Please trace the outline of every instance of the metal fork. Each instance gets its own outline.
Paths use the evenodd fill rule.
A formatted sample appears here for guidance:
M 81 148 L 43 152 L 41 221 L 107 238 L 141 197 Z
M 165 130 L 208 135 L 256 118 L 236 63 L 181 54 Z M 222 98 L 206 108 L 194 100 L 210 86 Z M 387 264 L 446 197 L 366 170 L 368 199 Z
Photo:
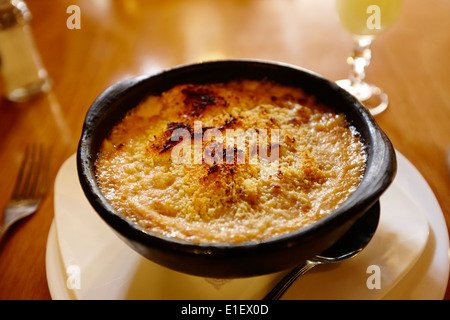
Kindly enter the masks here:
M 0 227 L 0 243 L 8 230 L 13 224 L 37 211 L 45 195 L 48 187 L 49 173 L 50 150 L 41 145 L 28 145 L 25 150 L 13 191 L 10 200 L 4 208 L 2 225 Z

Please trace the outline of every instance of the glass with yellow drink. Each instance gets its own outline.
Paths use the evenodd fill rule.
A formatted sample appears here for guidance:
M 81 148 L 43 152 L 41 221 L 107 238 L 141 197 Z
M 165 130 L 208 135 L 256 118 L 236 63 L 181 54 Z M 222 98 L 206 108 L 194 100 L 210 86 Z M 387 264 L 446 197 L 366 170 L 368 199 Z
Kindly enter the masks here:
M 354 35 L 363 36 L 376 36 L 382 31 L 391 26 L 397 20 L 402 8 L 402 4 L 403 0 L 337 0 L 336 7 L 341 24 Z
M 336 81 L 338 84 L 358 98 L 367 109 L 374 115 L 378 114 L 386 109 L 388 105 L 388 96 L 379 88 L 365 82 L 365 69 L 370 64 L 371 54 L 370 46 L 373 39 L 380 33 L 394 24 L 401 12 L 403 0 L 336 0 L 336 9 L 338 13 L 340 22 L 354 37 L 354 45 L 352 54 L 347 60 L 351 68 L 351 71 L 348 79 Z

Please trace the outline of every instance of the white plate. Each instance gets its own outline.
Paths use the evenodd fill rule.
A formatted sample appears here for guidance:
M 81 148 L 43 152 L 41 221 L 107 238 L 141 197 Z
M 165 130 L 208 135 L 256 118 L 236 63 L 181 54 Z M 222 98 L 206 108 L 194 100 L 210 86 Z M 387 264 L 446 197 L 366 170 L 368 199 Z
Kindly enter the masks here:
M 140 256 L 121 241 L 93 210 L 82 192 L 77 176 L 75 156 L 71 156 L 62 166 L 55 181 L 55 218 L 48 238 L 46 262 L 49 288 L 53 299 L 260 299 L 269 291 L 281 274 L 234 280 L 207 279 L 183 274 L 160 266 Z M 448 234 L 441 210 L 429 187 L 417 170 L 398 152 L 398 173 L 392 185 L 381 199 L 381 218 L 379 227 L 371 243 L 362 253 L 352 259 L 336 265 L 317 267 L 299 279 L 285 294 L 284 299 L 440 299 L 444 296 L 449 272 L 448 247 Z M 367 280 L 379 275 L 381 289 L 368 289 Z M 368 273 L 368 266 L 377 265 L 379 273 L 374 274 Z

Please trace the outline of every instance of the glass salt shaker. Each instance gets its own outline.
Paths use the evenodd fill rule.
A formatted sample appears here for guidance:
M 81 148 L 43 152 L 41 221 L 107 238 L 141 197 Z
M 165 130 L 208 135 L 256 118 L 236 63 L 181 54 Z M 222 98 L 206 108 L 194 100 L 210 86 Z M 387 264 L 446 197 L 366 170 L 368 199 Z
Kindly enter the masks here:
M 38 94 L 49 90 L 51 86 L 51 81 L 42 63 L 34 41 L 29 23 L 31 19 L 31 14 L 25 2 L 21 0 L 0 0 L 0 69 L 3 82 L 3 89 L 5 97 L 9 100 L 16 102 L 24 102 L 30 100 Z

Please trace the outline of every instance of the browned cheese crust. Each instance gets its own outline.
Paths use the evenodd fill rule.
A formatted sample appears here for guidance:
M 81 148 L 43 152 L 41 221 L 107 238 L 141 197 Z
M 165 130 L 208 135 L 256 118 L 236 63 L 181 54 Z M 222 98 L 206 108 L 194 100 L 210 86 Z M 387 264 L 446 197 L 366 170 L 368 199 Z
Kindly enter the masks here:
M 120 213 L 149 230 L 166 236 L 197 242 L 222 242 L 233 243 L 263 239 L 287 233 L 312 223 L 327 215 L 344 202 L 358 186 L 364 172 L 366 156 L 358 133 L 347 124 L 345 116 L 317 103 L 314 97 L 306 95 L 302 90 L 263 81 L 241 80 L 232 82 L 201 85 L 186 84 L 176 86 L 158 96 L 150 96 L 129 112 L 104 141 L 96 163 L 97 180 L 105 196 Z

